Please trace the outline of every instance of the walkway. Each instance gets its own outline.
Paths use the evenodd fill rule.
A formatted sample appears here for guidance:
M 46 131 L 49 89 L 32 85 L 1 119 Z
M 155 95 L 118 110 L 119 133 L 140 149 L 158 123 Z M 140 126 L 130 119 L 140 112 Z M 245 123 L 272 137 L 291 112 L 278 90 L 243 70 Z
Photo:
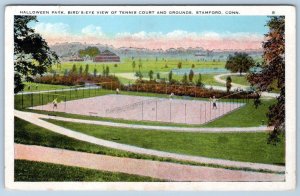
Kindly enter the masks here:
M 213 181 L 284 181 L 284 175 L 253 172 L 240 171 L 217 168 L 213 168 L 198 166 L 193 166 L 171 163 L 138 159 L 115 157 L 111 156 L 80 152 L 72 151 L 68 150 L 37 146 L 17 144 L 15 144 L 15 159 L 35 161 L 66 165 L 113 172 L 119 172 L 151 177 L 171 181 L 204 181 L 208 182 Z
M 39 115 L 32 113 L 16 111 L 15 109 L 15 116 L 31 123 L 49 130 L 53 132 L 61 134 L 66 136 L 72 138 L 87 142 L 98 145 L 107 147 L 126 151 L 141 154 L 151 155 L 161 157 L 193 162 L 200 163 L 219 165 L 223 166 L 239 168 L 246 168 L 256 170 L 266 170 L 278 172 L 284 172 L 286 167 L 281 166 L 265 164 L 257 163 L 243 162 L 226 160 L 187 155 L 167 152 L 149 149 L 123 144 L 118 143 L 98 138 L 75 131 L 53 124 L 40 119 L 39 120 Z
M 225 74 L 215 75 L 214 78 L 215 81 L 220 82 L 218 83 L 226 84 L 226 80 L 222 79 L 222 77 L 232 75 L 241 75 L 238 73 L 227 73 Z M 240 84 L 232 83 L 231 82 L 232 86 L 231 90 L 239 90 L 237 89 L 247 90 L 251 87 L 243 85 Z M 264 97 L 269 97 L 276 98 L 280 95 L 278 93 L 262 92 L 261 96 Z M 225 86 L 224 87 L 216 86 L 212 86 L 213 89 L 225 91 L 227 90 Z M 246 73 L 242 73 L 242 75 L 246 75 Z
M 210 133 L 231 132 L 264 132 L 273 130 L 273 127 L 262 126 L 256 127 L 220 127 L 208 128 L 202 127 L 204 128 L 194 127 L 185 127 L 165 126 L 145 125 L 131 124 L 112 122 L 103 121 L 91 120 L 79 119 L 62 117 L 56 116 L 52 116 L 41 114 L 28 112 L 24 112 L 16 110 L 15 111 L 15 115 L 19 117 L 20 116 L 25 116 L 29 115 L 35 118 L 40 119 L 50 119 L 68 122 L 80 123 L 85 124 L 89 124 L 105 126 L 124 128 L 127 128 L 143 130 L 165 131 L 178 132 L 199 132 Z

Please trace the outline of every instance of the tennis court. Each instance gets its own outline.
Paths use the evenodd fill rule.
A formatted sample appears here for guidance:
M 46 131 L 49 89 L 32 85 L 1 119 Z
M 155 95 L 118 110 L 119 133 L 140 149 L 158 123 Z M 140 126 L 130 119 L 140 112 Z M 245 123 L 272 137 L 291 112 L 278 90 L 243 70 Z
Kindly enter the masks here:
M 203 124 L 220 117 L 244 105 L 244 103 L 223 102 L 219 101 L 217 103 L 217 108 L 213 108 L 212 103 L 209 101 L 193 100 L 162 98 L 139 96 L 111 94 L 107 95 L 81 99 L 58 103 L 56 108 L 54 108 L 52 103 L 44 105 L 32 107 L 32 109 L 41 110 L 63 112 L 74 114 L 114 118 L 118 119 L 152 121 L 189 124 Z

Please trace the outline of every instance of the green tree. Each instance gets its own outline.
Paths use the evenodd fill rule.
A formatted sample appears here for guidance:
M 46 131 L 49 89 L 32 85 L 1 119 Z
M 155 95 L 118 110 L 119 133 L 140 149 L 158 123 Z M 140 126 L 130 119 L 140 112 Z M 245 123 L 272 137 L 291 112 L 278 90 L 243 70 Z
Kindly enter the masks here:
M 105 76 L 106 76 L 106 70 L 104 66 L 102 66 L 102 75 Z
M 254 86 L 261 91 L 265 91 L 272 90 L 272 86 L 275 82 L 280 90 L 280 94 L 277 98 L 277 102 L 269 108 L 269 112 L 267 113 L 268 121 L 268 126 L 274 126 L 273 130 L 269 135 L 268 142 L 274 144 L 280 141 L 280 135 L 283 135 L 285 132 L 285 16 L 272 16 L 268 22 L 266 26 L 269 28 L 269 32 L 265 36 L 265 41 L 262 46 L 264 51 L 263 56 L 263 62 L 262 71 L 257 73 L 252 73 L 247 77 L 250 83 Z
M 189 81 L 192 82 L 193 82 L 194 74 L 193 70 L 191 69 L 189 73 Z
M 97 70 L 98 69 L 94 68 L 94 74 L 93 74 L 95 78 L 97 75 Z
M 142 67 L 142 62 L 140 58 L 139 61 L 139 65 L 138 63 L 139 71 Z
M 81 65 L 79 69 L 79 75 L 82 75 L 83 70 L 82 65 Z
M 134 60 L 132 63 L 133 72 L 135 70 L 136 64 Z
M 14 18 L 14 93 L 17 93 L 23 90 L 24 88 L 23 80 L 28 81 L 33 81 L 33 77 L 37 75 L 43 75 L 47 70 L 51 66 L 56 63 L 59 63 L 58 57 L 55 52 L 50 49 L 46 41 L 42 38 L 40 34 L 36 33 L 34 29 L 27 24 L 38 22 L 36 16 L 25 16 L 15 15 Z
M 100 54 L 100 50 L 96 47 L 89 47 L 91 46 L 87 47 L 87 48 L 83 50 L 79 50 L 78 52 L 80 57 L 84 57 L 88 55 L 89 56 L 93 58 L 98 55 Z
M 183 84 L 187 84 L 188 82 L 188 78 L 186 72 L 183 76 L 182 81 Z
M 195 64 L 192 64 L 192 68 L 195 68 Z
M 199 73 L 198 78 L 196 85 L 196 86 L 201 87 L 205 86 L 204 85 L 202 82 L 202 77 L 201 73 Z
M 89 64 L 86 64 L 84 72 L 85 75 L 87 76 L 89 72 Z
M 73 64 L 72 69 L 71 73 L 72 71 L 72 74 L 77 74 L 77 68 L 75 64 Z
M 235 55 L 229 55 L 225 65 L 225 68 L 232 71 L 233 72 L 239 72 L 241 76 L 242 71 L 243 72 L 248 72 L 251 67 L 255 66 L 255 63 L 252 57 L 251 57 L 246 53 L 241 53 L 237 52 L 233 54 Z
M 232 80 L 230 76 L 227 76 L 226 81 L 226 85 L 227 93 L 229 93 L 232 86 L 231 82 L 232 84 Z
M 180 69 L 182 68 L 182 62 L 178 62 L 177 66 L 179 70 Z
M 110 70 L 109 71 L 109 66 L 106 66 L 105 75 L 108 76 L 109 76 Z
M 139 71 L 138 70 L 135 74 L 135 76 L 139 78 L 139 80 L 142 80 L 143 76 L 143 74 Z
M 156 75 L 156 77 L 159 81 L 160 77 L 160 75 L 159 71 Z
M 171 82 L 173 79 L 173 75 L 172 70 L 171 70 L 168 75 L 169 82 Z
M 151 69 L 148 74 L 150 80 L 153 80 L 153 75 L 154 73 Z

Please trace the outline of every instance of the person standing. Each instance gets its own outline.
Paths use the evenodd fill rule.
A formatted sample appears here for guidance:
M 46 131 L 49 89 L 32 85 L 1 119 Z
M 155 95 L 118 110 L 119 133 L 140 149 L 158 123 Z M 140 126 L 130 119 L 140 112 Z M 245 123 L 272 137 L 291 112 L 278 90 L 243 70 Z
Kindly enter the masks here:
M 210 97 L 210 100 L 213 104 L 213 109 L 217 109 L 217 102 L 218 98 L 217 100 L 215 96 L 214 95 L 211 99 Z

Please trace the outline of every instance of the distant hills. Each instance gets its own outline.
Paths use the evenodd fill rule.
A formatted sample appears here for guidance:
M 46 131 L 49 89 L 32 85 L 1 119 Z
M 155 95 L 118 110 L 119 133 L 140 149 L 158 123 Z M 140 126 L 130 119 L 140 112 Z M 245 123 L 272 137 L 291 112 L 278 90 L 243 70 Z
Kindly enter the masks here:
M 107 50 L 111 51 L 115 53 L 122 58 L 129 58 L 133 57 L 138 58 L 182 58 L 208 60 L 226 60 L 229 54 L 233 54 L 235 52 L 245 52 L 255 58 L 260 58 L 264 52 L 261 50 L 217 50 L 219 49 L 213 50 L 206 50 L 201 47 L 191 48 L 170 48 L 166 50 L 158 49 L 150 50 L 152 49 L 142 48 L 126 47 L 116 48 L 111 45 L 93 44 L 86 44 L 78 42 L 67 42 L 65 43 L 61 43 L 50 46 L 52 50 L 54 50 L 62 60 L 66 60 L 71 57 L 78 56 L 78 51 L 86 48 L 89 46 L 97 47 L 101 51 Z

